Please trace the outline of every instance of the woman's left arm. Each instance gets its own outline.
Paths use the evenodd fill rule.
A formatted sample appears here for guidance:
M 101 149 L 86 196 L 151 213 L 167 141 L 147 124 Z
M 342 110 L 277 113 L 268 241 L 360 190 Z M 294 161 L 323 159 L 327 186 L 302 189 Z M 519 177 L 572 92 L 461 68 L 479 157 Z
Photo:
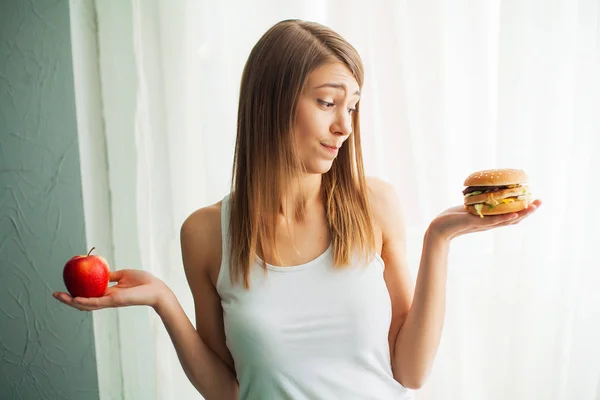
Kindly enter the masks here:
M 449 241 L 434 234 L 430 228 L 425 235 L 423 243 L 422 255 L 412 303 L 400 330 L 397 335 L 392 356 L 392 362 L 394 377 L 404 386 L 415 390 L 422 386 L 431 368 L 441 337 L 445 313 L 447 260 Z M 404 260 L 400 261 L 397 257 L 399 253 L 393 248 L 397 246 L 390 237 L 385 250 L 386 267 L 389 275 L 400 274 L 399 267 L 405 264 Z
M 382 257 L 386 266 L 384 275 L 392 303 L 392 323 L 390 329 L 390 343 L 393 373 L 396 380 L 406 387 L 416 389 L 421 387 L 429 373 L 440 342 L 444 322 L 446 294 L 447 261 L 450 242 L 453 238 L 468 233 L 487 230 L 517 223 L 530 214 L 542 203 L 538 200 L 532 203 L 529 208 L 518 213 L 479 218 L 467 212 L 462 205 L 448 209 L 433 220 L 424 236 L 421 259 L 414 290 L 414 294 L 407 264 L 406 249 L 405 226 L 397 196 L 393 187 L 385 182 L 371 182 L 372 198 L 371 202 L 375 219 L 382 230 Z

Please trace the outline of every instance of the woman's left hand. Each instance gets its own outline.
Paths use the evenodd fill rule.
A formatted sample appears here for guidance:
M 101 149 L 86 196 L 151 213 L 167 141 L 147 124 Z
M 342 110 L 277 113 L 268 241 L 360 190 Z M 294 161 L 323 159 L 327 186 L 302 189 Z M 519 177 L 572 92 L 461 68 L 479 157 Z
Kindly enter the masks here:
M 443 212 L 433 220 L 430 226 L 430 231 L 440 238 L 449 240 L 468 233 L 484 231 L 504 226 L 517 224 L 530 215 L 543 203 L 539 199 L 532 202 L 529 207 L 516 213 L 489 216 L 487 215 L 483 218 L 474 215 L 468 212 L 463 205 L 450 208 Z

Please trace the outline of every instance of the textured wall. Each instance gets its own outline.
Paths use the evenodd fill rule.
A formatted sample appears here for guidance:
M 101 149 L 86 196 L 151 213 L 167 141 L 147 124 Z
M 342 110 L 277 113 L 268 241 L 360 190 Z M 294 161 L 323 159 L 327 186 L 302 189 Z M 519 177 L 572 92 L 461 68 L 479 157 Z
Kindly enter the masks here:
M 72 254 L 85 253 L 84 222 L 77 137 L 69 19 L 69 5 L 67 0 L 1 0 L 0 5 L 0 399 L 68 399 L 76 400 L 99 399 L 91 314 L 70 309 L 56 302 L 50 294 L 55 290 L 64 290 L 61 274 L 64 263 Z

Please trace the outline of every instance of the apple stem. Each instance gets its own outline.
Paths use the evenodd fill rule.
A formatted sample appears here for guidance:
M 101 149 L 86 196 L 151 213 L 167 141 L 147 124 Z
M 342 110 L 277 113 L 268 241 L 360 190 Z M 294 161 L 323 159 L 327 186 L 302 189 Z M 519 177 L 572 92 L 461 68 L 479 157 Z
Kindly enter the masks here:
M 91 253 L 95 248 L 96 247 L 92 247 L 88 254 L 87 253 L 88 258 Z

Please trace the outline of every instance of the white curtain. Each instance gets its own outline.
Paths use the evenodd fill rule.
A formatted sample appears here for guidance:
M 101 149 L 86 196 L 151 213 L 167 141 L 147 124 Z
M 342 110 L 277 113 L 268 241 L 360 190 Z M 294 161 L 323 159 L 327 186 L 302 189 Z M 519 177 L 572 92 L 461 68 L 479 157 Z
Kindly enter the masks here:
M 180 261 L 178 234 L 183 219 L 194 210 L 220 200 L 229 190 L 236 122 L 238 91 L 243 66 L 254 43 L 273 23 L 286 18 L 308 19 L 331 26 L 349 40 L 363 56 L 366 77 L 361 104 L 363 140 L 368 174 L 382 177 L 395 185 L 401 198 L 408 231 L 409 261 L 414 278 L 418 268 L 423 234 L 430 221 L 445 208 L 462 203 L 463 180 L 473 170 L 501 167 L 523 168 L 529 173 L 534 194 L 545 202 L 538 212 L 518 226 L 458 238 L 451 246 L 445 328 L 433 370 L 425 386 L 414 394 L 418 400 L 545 399 L 600 400 L 600 270 L 597 259 L 600 217 L 595 199 L 599 197 L 600 105 L 600 5 L 598 0 L 539 0 L 303 1 L 131 1 L 137 92 L 135 135 L 137 148 L 137 210 L 140 249 L 144 267 L 161 277 L 174 289 L 193 322 L 193 306 Z M 157 397 L 161 399 L 200 398 L 182 372 L 166 332 L 155 318 Z

